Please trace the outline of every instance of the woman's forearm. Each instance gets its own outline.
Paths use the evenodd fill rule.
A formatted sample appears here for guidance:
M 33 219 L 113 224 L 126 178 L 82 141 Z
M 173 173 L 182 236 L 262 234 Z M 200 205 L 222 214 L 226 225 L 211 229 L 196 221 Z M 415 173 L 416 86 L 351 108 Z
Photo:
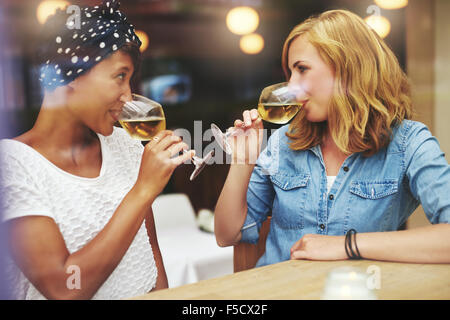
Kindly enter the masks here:
M 240 240 L 240 231 L 245 221 L 247 209 L 247 204 L 246 195 L 249 182 L 254 166 L 255 165 L 231 165 L 227 178 L 217 203 L 215 210 L 215 232 L 217 243 L 221 246 L 230 246 Z
M 362 257 L 366 259 L 401 262 L 422 263 L 450 263 L 450 224 L 440 224 L 401 231 L 366 233 L 359 233 L 355 236 L 358 248 Z

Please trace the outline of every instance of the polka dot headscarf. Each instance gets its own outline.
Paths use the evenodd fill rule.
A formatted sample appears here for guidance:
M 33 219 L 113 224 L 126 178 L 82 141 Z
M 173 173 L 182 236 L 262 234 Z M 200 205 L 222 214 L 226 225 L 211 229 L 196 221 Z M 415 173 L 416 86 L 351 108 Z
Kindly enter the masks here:
M 134 26 L 127 22 L 127 18 L 118 10 L 120 3 L 115 0 L 104 0 L 101 6 L 80 8 L 79 28 L 74 27 L 73 19 L 68 18 L 72 15 L 63 10 L 59 10 L 47 20 L 43 30 L 45 40 L 39 51 L 40 58 L 44 61 L 41 66 L 39 79 L 45 88 L 51 90 L 59 86 L 66 85 L 98 63 L 103 59 L 119 49 L 126 43 L 131 43 L 140 48 L 141 42 L 134 31 Z

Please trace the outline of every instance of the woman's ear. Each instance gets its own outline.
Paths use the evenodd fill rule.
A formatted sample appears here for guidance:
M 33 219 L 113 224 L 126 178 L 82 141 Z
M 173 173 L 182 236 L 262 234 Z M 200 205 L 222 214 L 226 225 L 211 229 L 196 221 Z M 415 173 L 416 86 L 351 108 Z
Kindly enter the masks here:
M 64 86 L 65 96 L 67 97 L 67 101 L 72 103 L 78 100 L 80 98 L 78 97 L 80 92 L 83 92 L 83 89 L 81 87 L 80 77 L 77 77 L 77 78 L 73 80 L 66 85 Z
M 66 100 L 68 104 L 76 104 L 79 98 L 79 94 L 78 93 L 82 91 L 80 87 L 80 85 L 78 78 L 65 85 L 64 87 L 65 95 L 67 100 Z
M 66 87 L 72 92 L 68 92 L 71 93 L 85 90 L 85 88 L 89 86 L 89 79 L 91 78 L 92 70 L 96 68 L 96 66 L 94 66 L 94 67 L 88 70 L 76 78 L 66 85 Z
M 79 88 L 79 83 L 78 79 L 80 78 L 77 78 L 73 80 L 66 85 L 64 86 L 67 87 L 68 92 L 66 93 L 70 93 L 74 91 L 77 91 L 78 86 Z

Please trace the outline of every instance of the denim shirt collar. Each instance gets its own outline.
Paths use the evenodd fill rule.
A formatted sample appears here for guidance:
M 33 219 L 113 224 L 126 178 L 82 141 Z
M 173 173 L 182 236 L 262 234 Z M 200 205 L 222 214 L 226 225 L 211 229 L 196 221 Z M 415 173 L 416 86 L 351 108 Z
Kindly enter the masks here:
M 314 153 L 317 157 L 323 161 L 323 156 L 320 145 L 319 143 L 318 145 L 316 145 L 305 150 L 308 150 Z M 360 154 L 362 154 L 362 152 L 355 152 L 347 156 L 346 161 L 351 158 Z
M 306 150 L 310 150 L 312 152 L 318 157 L 322 159 L 323 158 L 322 155 L 321 149 L 319 144 L 317 145 L 316 145 Z

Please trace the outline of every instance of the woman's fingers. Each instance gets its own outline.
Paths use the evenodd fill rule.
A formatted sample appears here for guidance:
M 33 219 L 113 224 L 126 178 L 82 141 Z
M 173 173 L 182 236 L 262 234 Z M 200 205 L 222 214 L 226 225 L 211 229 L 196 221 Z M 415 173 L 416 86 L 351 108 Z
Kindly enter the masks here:
M 169 136 L 173 135 L 173 132 L 169 130 L 162 130 L 152 138 L 146 146 L 148 148 L 152 149 L 157 146 L 160 142 L 162 140 L 166 137 Z
M 298 250 L 291 252 L 291 260 L 293 260 L 306 259 L 307 257 L 305 253 L 305 251 L 300 249 L 301 250 Z
M 249 110 L 245 110 L 243 113 L 243 119 L 245 127 L 250 127 L 252 123 L 252 121 L 251 114 Z
M 171 159 L 175 166 L 179 166 L 180 165 L 188 160 L 190 160 L 194 155 L 195 157 L 195 152 L 194 150 L 190 150 L 181 155 L 172 159 Z
M 237 127 L 241 127 L 245 124 L 244 123 L 242 120 L 238 119 L 236 121 L 235 119 L 234 126 Z
M 258 119 L 259 115 L 257 109 L 252 109 L 251 111 L 250 109 L 251 120 L 254 121 Z
M 259 125 L 261 121 L 257 109 L 252 109 L 250 110 L 245 110 L 243 113 L 243 121 L 246 129 L 250 127 L 255 127 L 255 125 Z
M 183 150 L 187 150 L 189 148 L 187 144 L 183 142 L 177 142 L 179 143 L 174 143 L 167 148 L 166 151 L 169 152 L 170 157 L 172 157 L 178 154 Z
M 300 249 L 302 247 L 302 243 L 303 237 L 302 238 L 296 241 L 292 246 L 290 250 L 291 254 L 295 251 Z
M 254 123 L 254 127 L 259 129 L 263 129 L 263 126 L 262 119 L 258 117 L 256 121 Z
M 302 238 L 295 242 L 293 246 L 291 247 L 290 251 L 290 255 L 291 259 L 304 259 L 305 255 L 305 252 L 303 246 L 303 236 Z
M 258 124 L 262 121 L 259 117 L 259 113 L 258 113 L 257 109 L 253 109 L 249 110 L 245 110 L 243 113 L 243 120 L 238 119 L 234 121 L 234 126 L 237 128 L 241 128 L 246 129 L 252 126 L 254 123 Z
M 163 151 L 168 149 L 173 145 L 181 142 L 181 137 L 177 136 L 172 134 L 173 135 L 168 135 L 161 139 L 158 144 L 154 146 L 154 151 L 158 152 Z

